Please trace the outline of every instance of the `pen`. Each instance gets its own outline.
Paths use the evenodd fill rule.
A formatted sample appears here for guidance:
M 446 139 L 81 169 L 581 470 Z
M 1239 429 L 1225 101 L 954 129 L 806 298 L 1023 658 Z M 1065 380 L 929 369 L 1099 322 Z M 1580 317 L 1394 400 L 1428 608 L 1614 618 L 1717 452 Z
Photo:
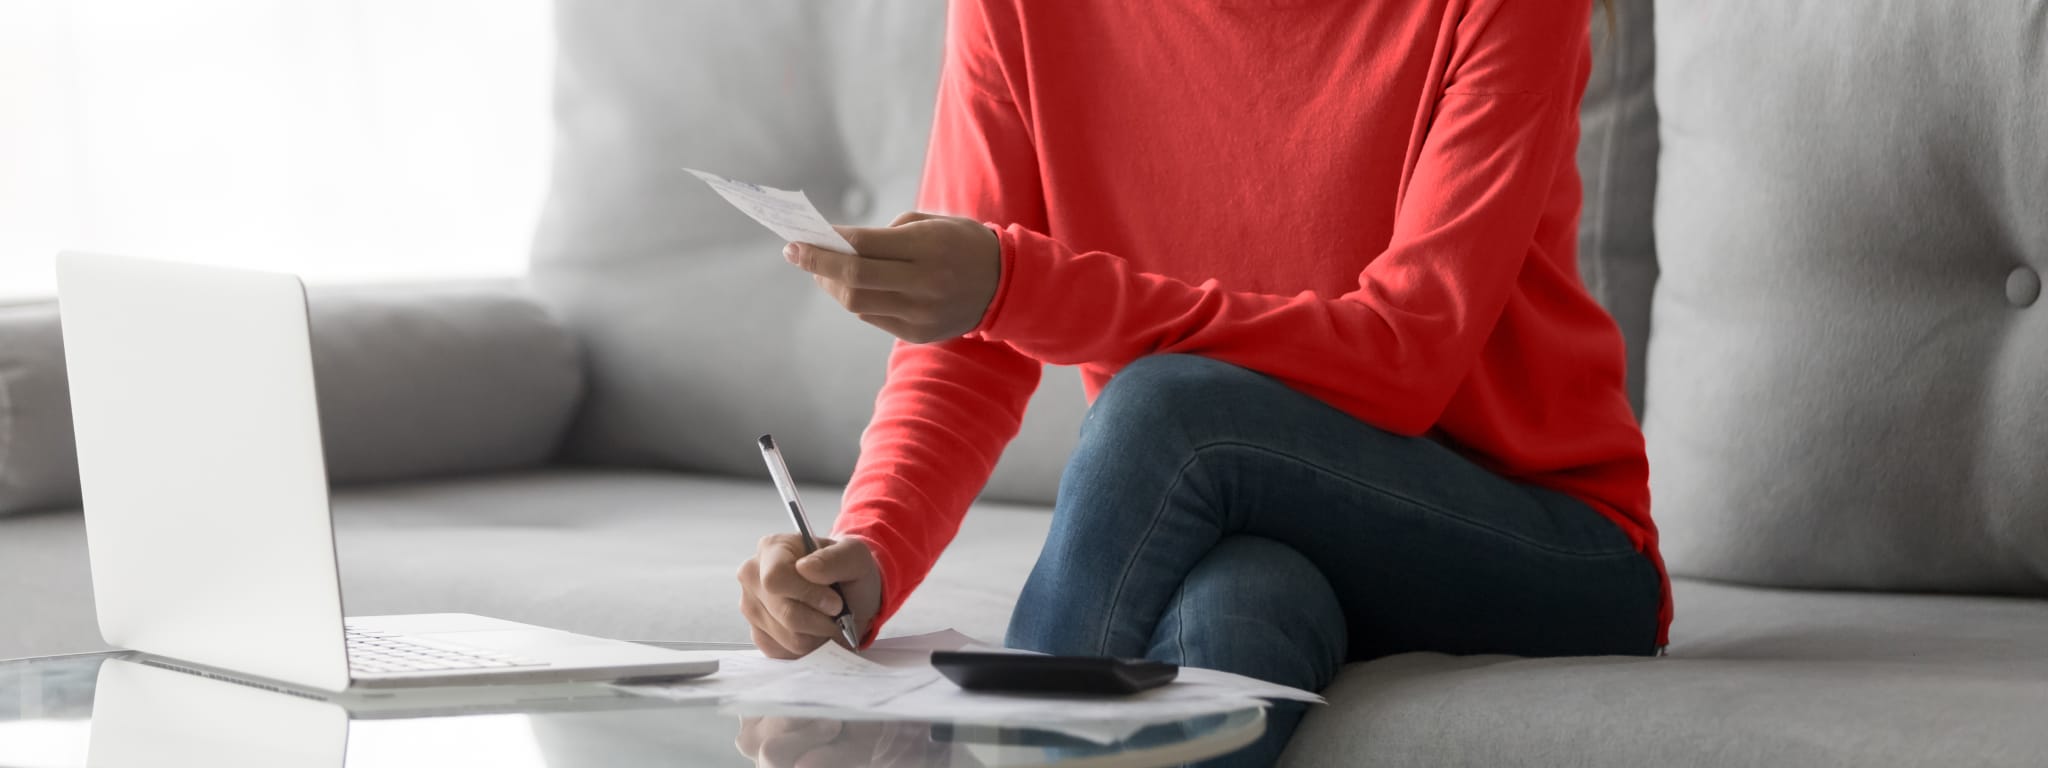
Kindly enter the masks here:
M 758 442 L 765 463 L 781 497 L 802 540 L 805 556 L 815 552 L 818 546 L 798 496 L 796 487 L 772 435 L 762 435 Z M 848 647 L 856 650 L 859 646 L 852 627 L 850 605 L 841 587 L 835 583 L 830 587 L 841 598 L 841 609 L 834 619 Z

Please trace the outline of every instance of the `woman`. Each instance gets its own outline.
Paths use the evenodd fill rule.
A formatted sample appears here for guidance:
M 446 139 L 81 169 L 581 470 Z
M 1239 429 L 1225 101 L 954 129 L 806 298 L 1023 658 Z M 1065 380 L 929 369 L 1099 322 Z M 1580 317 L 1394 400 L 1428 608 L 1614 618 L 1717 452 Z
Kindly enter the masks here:
M 954 0 L 921 207 L 970 218 L 907 214 L 892 227 L 845 230 L 859 257 L 795 245 L 785 254 L 850 311 L 899 338 L 832 544 L 806 558 L 789 537 L 771 538 L 741 570 L 744 612 L 769 655 L 799 655 L 828 640 L 840 602 L 824 585 L 842 581 L 856 622 L 870 639 L 936 560 L 1018 424 L 1043 363 L 1081 365 L 1093 406 L 1061 483 L 1051 533 L 1014 613 L 1008 643 L 1046 653 L 1139 656 L 1230 670 L 1312 690 L 1329 684 L 1341 663 L 1405 651 L 1538 655 L 1655 654 L 1671 615 L 1651 518 L 1642 438 L 1625 398 L 1622 338 L 1575 275 L 1577 107 L 1589 65 L 1586 0 L 1213 0 L 1179 3 L 1028 3 L 1021 0 Z M 1254 764 L 1274 761 L 1302 712 L 1278 709 L 1260 743 L 1227 759 Z

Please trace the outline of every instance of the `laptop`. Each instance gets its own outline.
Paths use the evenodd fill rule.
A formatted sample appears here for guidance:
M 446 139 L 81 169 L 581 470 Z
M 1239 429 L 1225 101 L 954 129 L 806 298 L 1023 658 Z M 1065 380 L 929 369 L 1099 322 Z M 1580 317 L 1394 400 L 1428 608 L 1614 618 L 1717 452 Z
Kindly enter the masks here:
M 344 617 L 322 445 L 305 292 L 296 276 L 84 253 L 62 253 L 57 260 L 59 298 L 98 625 L 107 644 L 211 669 L 324 691 L 483 684 L 518 684 L 700 676 L 716 671 L 715 653 L 670 650 L 462 613 Z

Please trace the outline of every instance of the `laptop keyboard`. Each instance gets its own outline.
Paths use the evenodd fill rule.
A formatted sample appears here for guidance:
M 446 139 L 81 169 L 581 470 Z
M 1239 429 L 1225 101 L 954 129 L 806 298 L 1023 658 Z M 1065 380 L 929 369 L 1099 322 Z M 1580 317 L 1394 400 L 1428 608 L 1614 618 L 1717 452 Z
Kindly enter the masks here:
M 439 641 L 426 641 L 392 633 L 363 629 L 345 625 L 346 646 L 352 672 L 363 674 L 387 674 L 545 666 L 544 662 L 523 658 L 512 654 Z

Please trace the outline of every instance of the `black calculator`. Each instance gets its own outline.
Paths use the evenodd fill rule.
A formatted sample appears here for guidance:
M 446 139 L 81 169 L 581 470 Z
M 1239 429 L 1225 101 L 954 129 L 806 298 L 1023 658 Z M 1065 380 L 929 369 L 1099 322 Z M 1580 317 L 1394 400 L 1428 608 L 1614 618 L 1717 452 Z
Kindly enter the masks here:
M 1077 656 L 1055 656 L 1019 653 L 959 652 L 934 652 L 930 661 L 944 676 L 965 690 L 1013 693 L 1068 694 L 1111 696 L 1133 694 L 1167 684 L 1177 677 L 1178 665 L 1148 660 Z

